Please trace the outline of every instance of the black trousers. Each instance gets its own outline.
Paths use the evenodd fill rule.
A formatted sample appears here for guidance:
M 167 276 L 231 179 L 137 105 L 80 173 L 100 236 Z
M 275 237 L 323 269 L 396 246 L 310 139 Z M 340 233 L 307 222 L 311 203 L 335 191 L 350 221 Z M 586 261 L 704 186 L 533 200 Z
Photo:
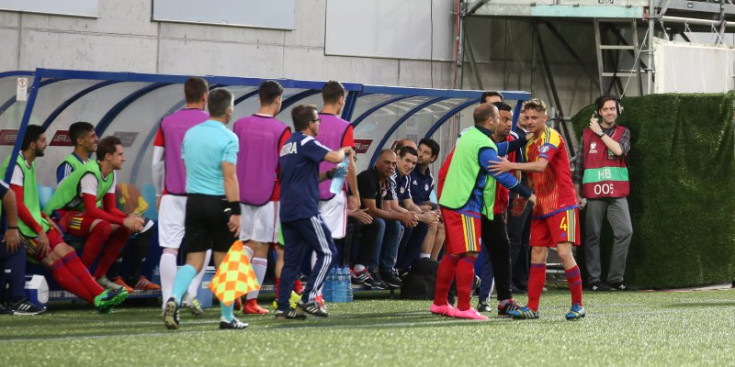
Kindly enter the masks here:
M 511 281 L 511 270 L 510 243 L 506 229 L 505 214 L 494 215 L 493 221 L 484 216 L 482 218 L 482 239 L 483 247 L 482 251 L 486 251 L 493 268 L 498 300 L 505 300 L 513 297 L 510 289 Z
M 507 230 L 511 246 L 511 257 L 512 279 L 512 284 L 521 289 L 526 289 L 528 284 L 530 259 L 530 248 L 529 243 L 530 235 L 531 205 L 528 204 L 520 216 L 516 216 L 508 215 Z

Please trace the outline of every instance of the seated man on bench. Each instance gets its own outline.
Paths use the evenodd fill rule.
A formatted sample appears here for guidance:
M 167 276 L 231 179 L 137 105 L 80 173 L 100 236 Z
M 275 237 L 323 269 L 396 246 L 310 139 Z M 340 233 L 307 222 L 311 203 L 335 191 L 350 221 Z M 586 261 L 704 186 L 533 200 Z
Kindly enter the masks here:
M 90 269 L 99 258 L 93 274 L 98 283 L 105 288 L 117 290 L 124 287 L 111 281 L 105 276 L 109 268 L 119 256 L 131 233 L 142 231 L 144 219 L 135 215 L 126 215 L 116 208 L 115 190 L 116 178 L 115 171 L 121 169 L 125 160 L 121 142 L 118 137 L 110 136 L 99 141 L 97 149 L 97 159 L 89 162 L 73 170 L 71 174 L 63 179 L 49 201 L 44 210 L 47 215 L 57 212 L 62 229 L 73 236 L 87 238 L 82 252 L 82 262 Z

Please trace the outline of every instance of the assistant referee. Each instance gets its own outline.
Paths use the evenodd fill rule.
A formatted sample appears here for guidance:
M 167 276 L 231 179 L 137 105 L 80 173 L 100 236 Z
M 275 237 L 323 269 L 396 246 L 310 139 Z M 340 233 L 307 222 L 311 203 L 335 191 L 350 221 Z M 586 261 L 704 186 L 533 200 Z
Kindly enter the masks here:
M 185 231 L 185 245 L 188 253 L 186 265 L 180 268 L 174 281 L 173 294 L 166 302 L 164 312 L 164 323 L 168 329 L 177 329 L 179 325 L 179 305 L 191 282 L 203 267 L 206 250 L 212 249 L 215 266 L 219 266 L 240 230 L 239 186 L 236 171 L 237 156 L 239 145 L 236 135 L 226 128 L 234 109 L 234 95 L 224 87 L 210 91 L 208 98 L 208 105 L 210 119 L 189 129 L 185 135 L 182 146 L 182 156 L 186 169 L 186 191 L 188 198 L 186 206 Z M 221 308 L 220 329 L 245 329 L 248 325 L 237 320 L 233 315 L 234 302 L 229 307 L 220 302 Z

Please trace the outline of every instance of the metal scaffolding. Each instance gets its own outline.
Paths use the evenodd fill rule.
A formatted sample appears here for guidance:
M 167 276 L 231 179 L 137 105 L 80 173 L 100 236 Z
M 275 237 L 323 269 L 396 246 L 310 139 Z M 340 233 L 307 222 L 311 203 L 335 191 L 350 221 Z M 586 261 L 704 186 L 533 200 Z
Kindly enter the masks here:
M 579 75 L 589 78 L 592 84 L 598 87 L 601 94 L 615 93 L 621 96 L 625 95 L 629 84 L 639 95 L 652 94 L 655 80 L 653 36 L 673 40 L 676 35 L 689 42 L 688 32 L 711 32 L 717 34 L 717 44 L 723 44 L 726 29 L 735 26 L 735 7 L 730 0 L 696 1 L 676 0 L 456 0 L 455 6 L 456 12 L 457 32 L 455 86 L 462 89 L 465 71 L 465 62 L 469 62 L 472 75 L 467 79 L 473 81 L 477 88 L 482 89 L 483 85 L 473 50 L 469 41 L 473 36 L 467 29 L 467 19 L 480 18 L 528 21 L 533 30 L 532 45 L 532 64 L 539 58 L 545 74 L 544 82 L 548 87 L 556 114 L 552 117 L 567 137 L 564 109 L 561 104 L 553 69 L 540 33 L 545 32 L 559 43 L 567 56 L 579 67 Z M 591 70 L 589 63 L 585 63 L 559 30 L 559 25 L 566 23 L 588 23 L 593 27 L 597 60 L 597 71 Z
M 466 29 L 466 20 L 470 17 L 524 19 L 532 22 L 536 33 L 540 30 L 538 25 L 543 25 L 554 38 L 558 40 L 569 55 L 579 64 L 581 73 L 591 77 L 602 93 L 610 93 L 614 87 L 620 95 L 624 94 L 623 78 L 637 78 L 639 94 L 650 94 L 653 90 L 655 70 L 653 63 L 653 38 L 656 32 L 672 40 L 676 34 L 688 41 L 687 32 L 715 32 L 718 36 L 718 44 L 724 43 L 724 35 L 727 28 L 735 27 L 735 7 L 730 0 L 698 1 L 676 0 L 463 0 L 457 0 L 458 44 L 455 57 L 457 70 L 455 85 L 462 89 L 465 60 L 470 62 L 473 73 L 472 77 L 479 88 L 482 89 L 482 81 L 477 71 L 474 53 L 467 39 L 472 36 Z M 588 22 L 594 25 L 598 68 L 596 78 L 592 78 L 592 74 L 556 27 L 556 23 L 570 20 Z M 544 53 L 544 46 L 538 34 L 533 38 L 547 74 L 552 72 Z M 631 68 L 622 71 L 618 66 L 621 52 L 629 53 L 634 60 Z M 645 26 L 644 42 L 638 42 L 639 36 L 638 25 Z M 553 95 L 557 94 L 552 75 L 547 75 Z M 630 41 L 620 33 L 623 28 L 630 33 Z M 612 38 L 612 42 L 606 43 L 605 32 Z M 645 90 L 642 75 L 646 76 Z M 641 60 L 645 55 L 646 61 Z

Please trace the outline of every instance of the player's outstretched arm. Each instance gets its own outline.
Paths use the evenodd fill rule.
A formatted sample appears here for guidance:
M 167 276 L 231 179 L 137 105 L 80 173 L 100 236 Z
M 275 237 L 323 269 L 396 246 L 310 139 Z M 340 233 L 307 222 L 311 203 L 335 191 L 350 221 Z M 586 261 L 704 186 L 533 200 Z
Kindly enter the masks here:
M 514 170 L 530 172 L 543 172 L 548 165 L 548 161 L 544 158 L 539 158 L 537 161 L 524 163 L 511 162 L 504 158 L 500 156 L 500 160 L 496 162 L 490 162 L 487 167 L 490 172 L 497 173 L 505 173 Z

